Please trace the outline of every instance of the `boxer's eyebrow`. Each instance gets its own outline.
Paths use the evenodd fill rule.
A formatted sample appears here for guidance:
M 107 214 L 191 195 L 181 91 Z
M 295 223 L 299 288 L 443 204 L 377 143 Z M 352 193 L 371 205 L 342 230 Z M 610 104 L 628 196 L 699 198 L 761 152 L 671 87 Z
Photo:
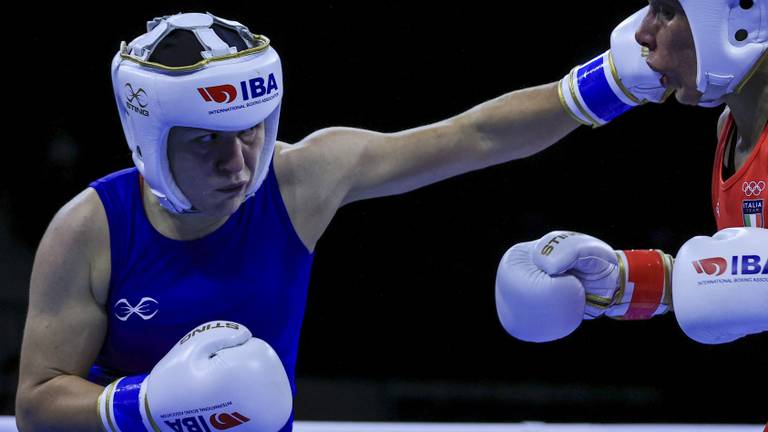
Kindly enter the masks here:
M 660 4 L 666 6 L 672 7 L 676 10 L 681 10 L 682 8 L 678 0 L 650 0 L 648 4 Z

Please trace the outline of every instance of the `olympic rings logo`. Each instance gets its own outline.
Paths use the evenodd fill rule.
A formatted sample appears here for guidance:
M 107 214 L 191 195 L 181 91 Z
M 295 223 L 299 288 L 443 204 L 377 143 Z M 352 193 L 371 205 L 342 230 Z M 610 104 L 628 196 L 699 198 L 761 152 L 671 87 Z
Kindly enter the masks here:
M 122 321 L 127 321 L 131 315 L 136 314 L 144 320 L 148 320 L 155 316 L 159 310 L 158 307 L 158 302 L 154 299 L 147 297 L 143 297 L 138 304 L 134 307 L 125 299 L 120 299 L 115 305 L 115 316 Z
M 765 189 L 766 185 L 765 181 L 750 181 L 748 182 L 744 182 L 742 186 L 742 190 L 747 197 L 756 196 L 760 195 Z

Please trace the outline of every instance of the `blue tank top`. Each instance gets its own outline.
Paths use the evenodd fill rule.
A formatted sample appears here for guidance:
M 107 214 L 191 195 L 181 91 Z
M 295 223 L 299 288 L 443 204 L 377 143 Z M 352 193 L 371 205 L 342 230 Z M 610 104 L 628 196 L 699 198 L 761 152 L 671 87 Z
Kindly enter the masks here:
M 314 255 L 308 251 L 295 232 L 280 194 L 272 164 L 268 175 L 258 190 L 217 230 L 200 239 L 183 242 L 162 236 L 150 223 L 144 211 L 140 188 L 140 177 L 136 168 L 126 169 L 109 175 L 90 184 L 97 191 L 106 211 L 110 234 L 111 274 L 107 306 L 108 326 L 105 341 L 88 377 L 93 382 L 104 385 L 121 376 L 147 373 L 188 332 L 206 321 L 227 320 L 242 323 L 251 330 L 253 336 L 264 340 L 272 346 L 282 361 L 295 395 L 295 370 L 300 330 L 305 310 L 310 271 Z M 284 430 L 291 430 L 290 421 Z

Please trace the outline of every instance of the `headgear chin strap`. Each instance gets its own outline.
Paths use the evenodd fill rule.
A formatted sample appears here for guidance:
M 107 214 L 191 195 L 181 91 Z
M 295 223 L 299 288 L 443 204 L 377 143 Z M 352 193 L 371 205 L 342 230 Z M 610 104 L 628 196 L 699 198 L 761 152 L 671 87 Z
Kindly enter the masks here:
M 761 61 L 764 61 L 768 45 L 768 0 L 679 0 L 689 21 L 695 44 L 698 65 L 697 88 L 703 94 L 699 105 L 709 107 L 723 104 L 725 95 L 739 91 L 754 72 Z
M 265 140 L 258 164 L 246 192 L 246 197 L 252 196 L 266 177 L 276 142 L 283 83 L 280 59 L 266 37 L 251 34 L 245 26 L 237 22 L 221 19 L 210 14 L 186 13 L 154 19 L 147 24 L 148 32 L 127 45 L 123 42 L 112 62 L 112 82 L 122 124 L 134 163 L 163 207 L 174 214 L 196 212 L 189 200 L 180 190 L 171 173 L 168 157 L 168 135 L 171 127 L 178 126 L 225 131 L 244 130 L 264 122 Z M 153 52 L 160 42 L 173 31 L 187 31 L 194 35 L 202 48 L 199 61 L 191 65 L 169 66 L 150 61 Z M 244 42 L 247 48 L 240 51 L 223 40 L 214 30 L 214 24 L 235 32 Z

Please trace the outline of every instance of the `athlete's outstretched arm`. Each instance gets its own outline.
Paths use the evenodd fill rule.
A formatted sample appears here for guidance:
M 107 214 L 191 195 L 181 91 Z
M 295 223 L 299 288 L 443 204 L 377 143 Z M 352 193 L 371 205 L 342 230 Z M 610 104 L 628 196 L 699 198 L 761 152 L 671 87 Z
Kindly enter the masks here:
M 404 193 L 460 174 L 531 155 L 549 147 L 580 125 L 568 115 L 560 103 L 556 83 L 515 91 L 486 102 L 454 117 L 429 125 L 394 133 L 382 133 L 361 129 L 334 127 L 320 130 L 282 151 L 280 156 L 291 162 L 284 164 L 294 173 L 291 178 L 303 178 L 309 184 L 329 184 L 328 188 L 335 189 L 340 205 L 364 199 Z
M 328 132 L 344 136 L 343 140 L 354 140 L 364 146 L 359 163 L 359 169 L 355 170 L 346 202 L 407 192 L 453 176 L 535 154 L 553 144 L 579 126 L 563 109 L 558 98 L 557 83 L 512 92 L 486 102 L 452 118 L 430 125 L 391 134 L 380 134 L 362 130 L 344 129 Z
M 559 82 L 511 92 L 490 100 L 454 117 L 429 125 L 394 133 L 384 133 L 348 128 L 332 128 L 321 130 L 309 136 L 296 145 L 279 151 L 291 179 L 301 178 L 314 185 L 312 194 L 332 195 L 339 205 L 363 199 L 403 193 L 453 176 L 537 153 L 561 139 L 581 124 L 596 126 L 603 125 L 624 112 L 647 101 L 661 102 L 667 93 L 659 81 L 660 76 L 649 68 L 642 54 L 642 48 L 635 39 L 635 32 L 648 12 L 647 6 L 623 21 L 611 34 L 611 50 L 576 68 Z

